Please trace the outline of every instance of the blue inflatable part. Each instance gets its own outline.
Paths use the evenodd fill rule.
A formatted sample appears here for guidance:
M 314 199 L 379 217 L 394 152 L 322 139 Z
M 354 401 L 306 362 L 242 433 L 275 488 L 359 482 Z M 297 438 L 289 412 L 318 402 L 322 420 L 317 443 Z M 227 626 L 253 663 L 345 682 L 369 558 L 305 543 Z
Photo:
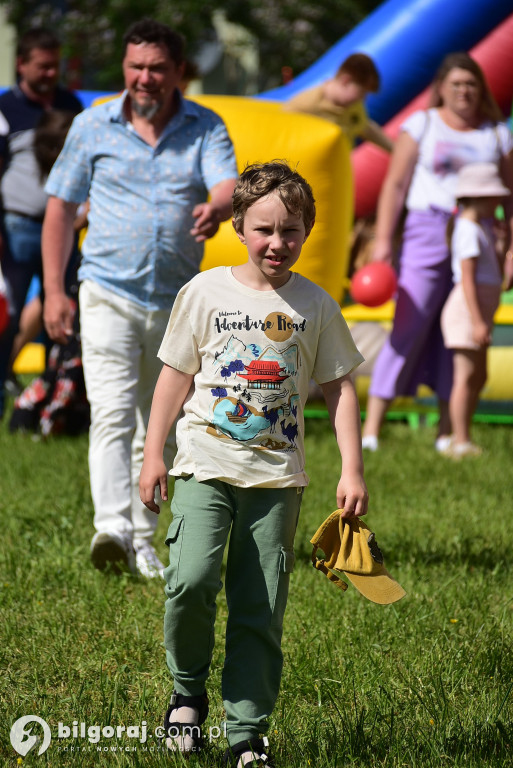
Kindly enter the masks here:
M 111 91 L 100 91 L 78 90 L 74 91 L 83 104 L 84 108 L 90 107 L 95 100 L 99 98 L 108 96 L 112 96 L 117 95 Z M 0 87 L 0 94 L 9 89 L 8 87 Z
M 116 95 L 111 92 L 105 91 L 96 91 L 80 90 L 76 92 L 78 96 L 82 102 L 85 108 L 89 108 L 96 99 L 104 97 L 108 95 Z
M 260 94 L 257 98 L 282 101 L 333 76 L 344 59 L 354 52 L 365 52 L 375 61 L 381 76 L 381 91 L 368 97 L 366 105 L 370 116 L 380 124 L 385 124 L 429 85 L 444 56 L 451 52 L 471 49 L 513 12 L 513 0 L 388 0 L 378 8 L 306 70 L 285 86 Z
M 384 125 L 429 85 L 443 57 L 450 52 L 471 49 L 513 12 L 513 0 L 387 0 L 306 70 L 298 75 L 291 83 L 258 95 L 253 98 L 275 101 L 284 101 L 305 89 L 315 86 L 334 75 L 342 61 L 352 53 L 360 51 L 368 54 L 375 61 L 381 76 L 381 92 L 369 96 L 366 105 L 369 115 L 380 124 Z M 99 97 L 107 95 L 106 91 L 79 91 L 78 94 L 86 108 Z

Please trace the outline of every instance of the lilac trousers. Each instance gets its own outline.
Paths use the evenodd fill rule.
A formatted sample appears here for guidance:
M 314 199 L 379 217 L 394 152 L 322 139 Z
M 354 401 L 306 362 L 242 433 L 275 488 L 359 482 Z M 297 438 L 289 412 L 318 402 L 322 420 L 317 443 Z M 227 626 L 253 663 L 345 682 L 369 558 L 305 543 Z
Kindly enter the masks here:
M 449 215 L 442 211 L 431 210 L 427 211 L 410 211 L 405 222 L 400 262 L 396 310 L 392 330 L 379 355 L 374 366 L 369 394 L 384 399 L 391 399 L 401 395 L 415 395 L 419 383 L 427 385 L 443 400 L 449 400 L 452 383 L 452 354 L 444 346 L 440 325 L 441 310 L 452 287 L 452 277 L 449 250 L 446 240 L 446 228 Z

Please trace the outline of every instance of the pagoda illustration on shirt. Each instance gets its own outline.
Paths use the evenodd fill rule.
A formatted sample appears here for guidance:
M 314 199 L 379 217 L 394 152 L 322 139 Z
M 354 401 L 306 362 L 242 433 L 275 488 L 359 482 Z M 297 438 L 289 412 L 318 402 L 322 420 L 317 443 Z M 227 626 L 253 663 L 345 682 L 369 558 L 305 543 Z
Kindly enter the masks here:
M 297 414 L 299 396 L 296 386 L 296 379 L 301 362 L 297 344 L 293 343 L 283 350 L 279 350 L 271 344 L 262 349 L 255 344 L 247 345 L 233 335 L 223 350 L 215 355 L 215 377 L 223 379 L 224 385 L 212 389 L 213 402 L 211 407 L 210 424 L 207 430 L 210 434 L 222 439 L 229 439 L 249 443 L 254 448 L 295 451 L 298 431 Z
M 244 366 L 247 372 L 246 374 L 238 374 L 240 378 L 247 379 L 249 388 L 254 389 L 280 389 L 283 381 L 289 377 L 289 374 L 284 372 L 284 368 L 279 366 L 278 362 L 274 360 L 256 360 Z

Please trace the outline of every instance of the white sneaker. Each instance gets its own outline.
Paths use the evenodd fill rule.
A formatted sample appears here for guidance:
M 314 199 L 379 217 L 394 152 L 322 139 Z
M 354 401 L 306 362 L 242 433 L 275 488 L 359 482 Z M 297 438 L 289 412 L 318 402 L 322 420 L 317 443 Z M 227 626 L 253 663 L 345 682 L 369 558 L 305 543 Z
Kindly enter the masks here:
M 367 450 L 374 452 L 378 450 L 378 437 L 374 435 L 368 435 L 362 437 L 362 449 Z
M 135 560 L 138 573 L 145 578 L 151 579 L 154 578 L 163 578 L 164 566 L 160 560 L 153 546 L 148 543 L 144 543 L 135 547 Z
M 469 441 L 461 443 L 452 442 L 448 448 L 444 451 L 444 455 L 456 460 L 459 460 L 466 457 L 471 457 L 480 456 L 482 453 L 482 448 L 474 443 Z
M 440 453 L 444 454 L 450 447 L 452 442 L 452 437 L 447 435 L 443 435 L 436 438 L 435 444 L 435 450 Z
M 119 532 L 97 532 L 92 538 L 90 551 L 91 561 L 96 569 L 103 571 L 109 564 L 115 573 L 120 573 L 124 567 L 134 573 L 136 569 L 135 556 L 130 536 Z

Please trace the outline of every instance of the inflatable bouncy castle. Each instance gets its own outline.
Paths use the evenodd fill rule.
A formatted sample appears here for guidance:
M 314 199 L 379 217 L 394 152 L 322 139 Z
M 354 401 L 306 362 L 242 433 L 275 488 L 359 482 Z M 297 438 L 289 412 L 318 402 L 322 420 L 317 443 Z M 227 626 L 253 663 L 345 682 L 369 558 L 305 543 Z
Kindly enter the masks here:
M 412 111 L 426 106 L 429 85 L 440 62 L 448 52 L 468 49 L 482 67 L 496 99 L 505 112 L 510 109 L 513 93 L 513 0 L 491 3 L 486 0 L 461 0 L 449 4 L 444 0 L 387 0 L 309 68 L 286 85 L 253 98 L 202 95 L 194 98 L 222 115 L 235 145 L 239 170 L 249 162 L 284 158 L 311 182 L 318 207 L 317 222 L 297 269 L 317 282 L 339 301 L 343 299 L 347 276 L 349 235 L 354 217 L 366 216 L 374 212 L 379 191 L 388 163 L 388 154 L 366 142 L 352 152 L 339 127 L 313 116 L 285 113 L 280 104 L 302 90 L 312 87 L 334 75 L 340 63 L 351 53 L 361 51 L 372 57 L 380 72 L 382 85 L 379 93 L 369 96 L 366 106 L 371 117 L 394 139 L 401 123 Z M 241 247 L 226 222 L 213 240 L 207 243 L 204 267 L 232 263 L 242 256 Z M 85 106 L 91 104 L 100 94 L 92 92 L 81 92 Z
M 372 215 L 388 161 L 387 154 L 366 142 L 352 152 L 342 131 L 335 125 L 316 117 L 282 111 L 281 102 L 333 76 L 339 65 L 350 53 L 360 51 L 372 56 L 381 74 L 382 91 L 369 97 L 367 107 L 370 117 L 380 123 L 392 138 L 396 137 L 401 123 L 409 113 L 427 105 L 428 87 L 441 60 L 448 52 L 467 49 L 481 66 L 497 101 L 506 113 L 510 110 L 513 92 L 513 0 L 492 3 L 482 0 L 387 0 L 308 69 L 286 85 L 253 98 L 202 95 L 194 98 L 222 115 L 235 146 L 239 170 L 251 162 L 285 159 L 311 182 L 317 205 L 316 224 L 298 263 L 298 270 L 324 288 L 339 302 L 343 302 L 346 290 L 350 233 L 354 217 Z M 490 379 L 484 396 L 494 400 L 513 400 L 513 306 L 502 303 L 496 318 L 498 328 L 490 354 Z M 239 262 L 244 256 L 244 250 L 232 231 L 230 222 L 225 222 L 215 237 L 206 244 L 203 268 Z M 393 302 L 373 310 L 356 305 L 342 308 L 349 322 L 377 322 L 386 325 L 393 313 Z M 84 92 L 80 94 L 86 107 L 98 98 L 99 93 Z

